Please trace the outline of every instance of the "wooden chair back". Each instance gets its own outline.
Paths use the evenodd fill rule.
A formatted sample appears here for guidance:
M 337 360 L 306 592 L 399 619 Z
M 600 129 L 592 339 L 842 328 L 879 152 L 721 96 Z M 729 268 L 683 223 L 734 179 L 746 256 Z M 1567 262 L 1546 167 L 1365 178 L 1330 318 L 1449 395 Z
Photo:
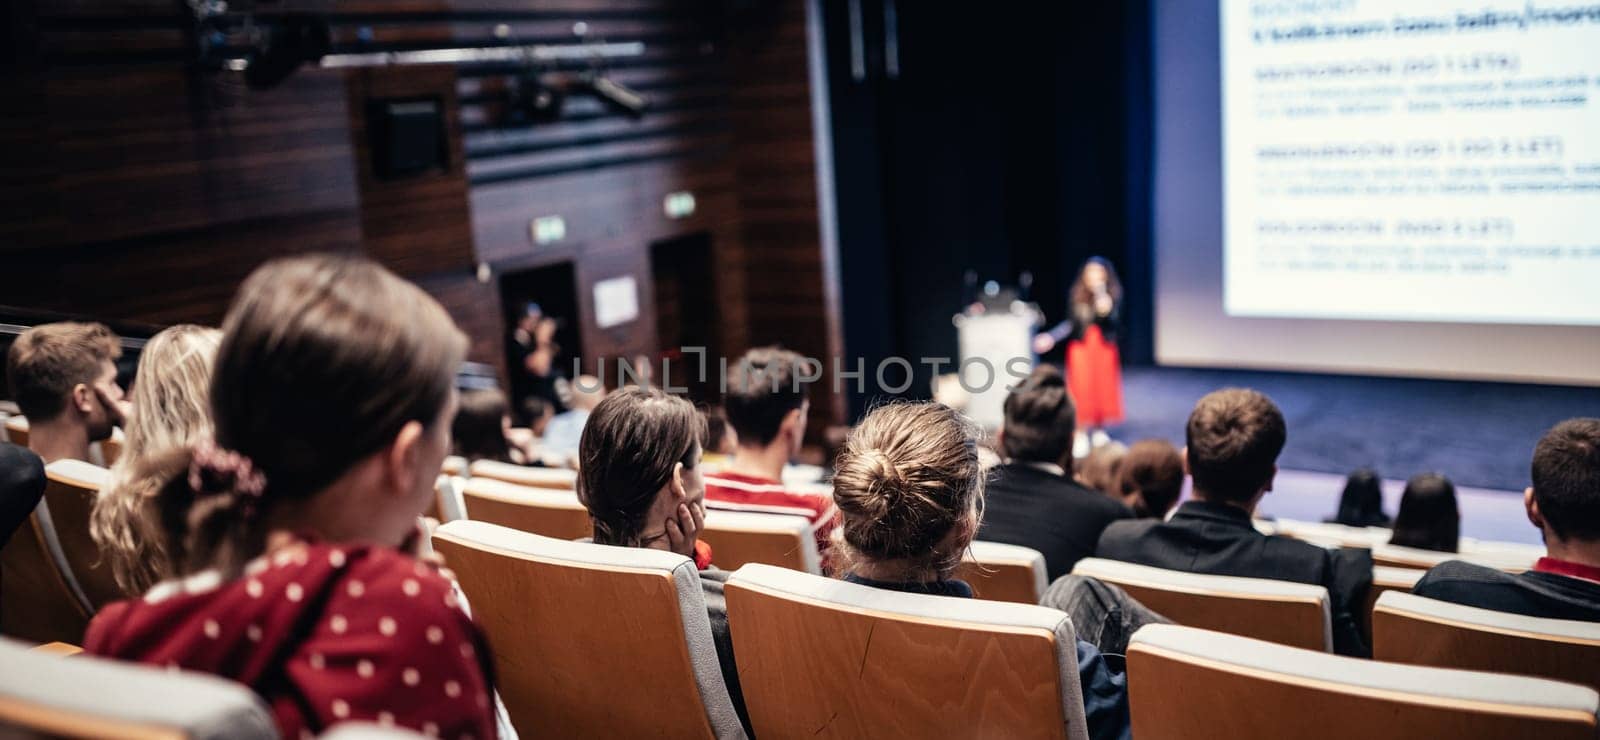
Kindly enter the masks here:
M 29 441 L 29 433 L 30 427 L 27 418 L 22 416 L 8 416 L 4 422 L 4 429 L 8 441 L 14 444 L 26 447 Z
M 700 538 L 711 546 L 715 565 L 726 570 L 734 570 L 748 563 L 762 563 L 817 574 L 821 572 L 814 531 L 807 517 L 722 510 L 708 508 Z
M 441 473 L 450 476 L 464 477 L 468 475 L 468 461 L 464 457 L 453 455 L 446 457 L 441 466 Z
M 1392 591 L 1409 593 L 1419 579 L 1426 574 L 1426 570 L 1401 568 L 1374 564 L 1372 585 L 1369 589 L 1366 602 L 1359 617 L 1364 634 L 1371 645 L 1373 611 L 1378 600 L 1383 594 Z
M 1398 740 L 1414 738 L 1490 739 L 1524 737 L 1546 740 L 1593 740 L 1600 696 L 1587 687 L 1539 679 L 1383 663 L 1303 650 L 1227 634 L 1173 625 L 1149 625 L 1134 634 L 1127 657 L 1133 736 L 1142 740 L 1217 740 L 1241 738 L 1296 738 L 1300 740 Z
M 1120 587 L 1140 603 L 1181 625 L 1216 630 L 1313 650 L 1332 650 L 1330 600 L 1325 587 L 1274 580 L 1195 574 L 1089 557 L 1075 565 L 1073 574 L 1093 577 Z
M 577 471 L 563 468 L 533 467 L 499 462 L 489 460 L 479 460 L 472 463 L 468 468 L 471 478 L 488 478 L 530 487 L 569 491 L 576 491 Z
M 472 520 L 492 523 L 526 532 L 567 540 L 589 537 L 593 532 L 592 522 L 587 511 L 573 492 L 528 487 L 490 478 L 475 476 L 465 483 L 462 492 L 467 514 Z
M 76 460 L 61 460 L 46 466 L 46 490 L 40 504 L 0 552 L 0 586 L 6 595 L 0 609 L 0 633 L 28 641 L 81 643 L 88 620 L 98 606 L 121 597 L 108 569 L 100 561 L 99 551 L 88 534 L 88 514 L 108 471 Z
M 1521 573 L 1532 568 L 1538 556 L 1513 551 L 1503 552 L 1451 553 L 1384 544 L 1372 546 L 1372 556 L 1375 565 L 1426 570 L 1441 563 L 1452 560 L 1462 560 L 1483 565 L 1510 573 Z
M 498 689 L 518 733 L 526 737 L 743 737 L 743 732 L 721 677 L 698 574 L 688 558 L 663 551 L 569 542 L 463 519 L 443 525 L 433 535 L 434 548 L 447 558 L 493 647 Z
M 1393 662 L 1518 674 L 1582 684 L 1600 690 L 1600 624 L 1578 621 L 1535 618 L 1448 603 L 1404 593 L 1388 593 L 1379 599 L 1373 616 L 1375 659 Z
M 1045 607 L 892 592 L 755 563 L 737 570 L 724 588 L 742 691 L 755 734 L 761 737 L 976 737 L 1087 738 L 1073 630 L 1065 614 Z
M 1042 554 L 1032 548 L 1000 543 L 976 541 L 971 544 L 957 572 L 957 577 L 971 585 L 977 598 L 1028 604 L 1038 604 L 1049 584 L 1045 560 Z

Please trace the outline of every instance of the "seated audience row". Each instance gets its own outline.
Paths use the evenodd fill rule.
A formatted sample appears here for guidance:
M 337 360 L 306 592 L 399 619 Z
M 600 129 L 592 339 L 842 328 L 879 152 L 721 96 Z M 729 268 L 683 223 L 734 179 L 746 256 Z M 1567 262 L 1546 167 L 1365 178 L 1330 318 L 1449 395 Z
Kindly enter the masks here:
M 19 406 L 34 422 L 30 452 L 0 444 L 0 539 L 25 520 L 45 487 L 41 462 L 87 457 L 88 445 L 126 423 L 127 445 L 96 505 L 91 528 L 119 583 L 133 598 L 106 606 L 91 622 L 84 647 L 93 654 L 213 673 L 240 682 L 264 698 L 285 737 L 316 733 L 345 720 L 368 720 L 450 737 L 498 735 L 490 649 L 418 527 L 460 414 L 458 449 L 490 459 L 512 459 L 504 398 L 480 394 L 460 401 L 453 384 L 467 341 L 439 305 L 414 285 L 363 259 L 312 255 L 270 262 L 241 286 L 220 331 L 180 325 L 159 333 L 145 348 L 130 405 L 115 382 L 116 338 L 99 325 L 59 324 L 30 329 L 11 349 L 7 368 Z M 1043 552 L 1053 584 L 1042 602 L 1070 613 L 1080 636 L 1075 651 L 1091 737 L 1129 737 L 1128 699 L 1118 653 L 1138 626 L 1166 621 L 1112 586 L 1068 574 L 1078 560 L 1091 555 L 1188 572 L 1285 580 L 1323 586 L 1333 599 L 1335 649 L 1351 655 L 1366 652 L 1355 618 L 1373 578 L 1370 551 L 1327 548 L 1255 531 L 1251 514 L 1272 486 L 1288 429 L 1276 405 L 1254 390 L 1226 389 L 1202 397 L 1188 420 L 1184 450 L 1151 439 L 1128 448 L 1104 493 L 1081 486 L 1073 478 L 1074 405 L 1060 371 L 1041 366 L 1007 398 L 997 445 L 1006 459 L 987 477 L 979 462 L 979 432 L 957 412 L 936 403 L 895 403 L 874 409 L 851 431 L 836 463 L 832 496 L 790 490 L 781 474 L 806 433 L 808 409 L 798 354 L 768 347 L 751 351 L 732 371 L 723 412 L 736 440 L 721 471 L 702 470 L 706 423 L 689 402 L 648 386 L 579 395 L 566 425 L 579 471 L 577 490 L 598 544 L 668 550 L 695 561 L 724 680 L 748 730 L 722 590 L 727 577 L 700 536 L 707 503 L 804 508 L 831 549 L 829 564 L 846 581 L 883 589 L 966 599 L 974 594 L 954 573 L 975 538 L 1028 546 Z M 1413 589 L 1421 596 L 1533 616 L 1600 621 L 1600 419 L 1574 419 L 1552 429 L 1536 446 L 1525 503 L 1530 521 L 1543 532 L 1549 553 L 1528 574 L 1512 575 L 1456 561 L 1435 567 Z M 1458 520 L 1453 487 L 1441 475 L 1413 478 L 1394 526 L 1395 544 L 1454 543 L 1415 522 Z M 1189 475 L 1194 496 L 1165 520 Z

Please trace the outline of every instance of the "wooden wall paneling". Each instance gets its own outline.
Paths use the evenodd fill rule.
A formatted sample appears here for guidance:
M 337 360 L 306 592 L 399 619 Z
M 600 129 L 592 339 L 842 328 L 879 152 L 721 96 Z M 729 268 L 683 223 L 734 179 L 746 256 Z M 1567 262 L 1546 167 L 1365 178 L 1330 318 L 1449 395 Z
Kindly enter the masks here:
M 824 363 L 824 377 L 812 390 L 812 432 L 845 421 L 844 394 L 835 393 L 832 364 L 840 346 L 825 289 L 820 228 L 817 217 L 815 144 L 812 131 L 805 3 L 775 3 L 749 13 L 736 27 L 729 50 L 731 124 L 749 318 L 749 339 L 752 344 L 778 343 Z
M 508 330 L 501 311 L 499 291 L 492 279 L 489 283 L 479 283 L 475 269 L 446 271 L 416 278 L 416 283 L 442 304 L 470 340 L 468 359 L 493 365 L 503 380 L 507 378 L 505 343 Z
M 583 366 L 587 372 L 595 373 L 600 363 L 604 363 L 603 379 L 608 387 L 616 387 L 618 379 L 618 359 L 629 361 L 640 354 L 652 356 L 658 348 L 654 287 L 648 253 L 630 241 L 612 245 L 596 245 L 596 249 L 586 252 L 576 265 L 579 307 L 582 318 L 581 340 L 584 348 Z M 633 277 L 637 285 L 638 314 L 635 319 L 612 327 L 602 328 L 597 324 L 594 291 L 595 283 L 619 277 Z M 562 358 L 562 363 L 570 369 L 571 358 Z
M 368 254 L 399 272 L 411 276 L 469 268 L 475 264 L 465 156 L 457 110 L 455 68 L 443 65 L 350 70 L 348 76 L 350 103 L 350 133 L 359 181 L 364 246 Z M 434 98 L 439 103 L 445 129 L 447 160 L 443 171 L 385 180 L 379 177 L 374 168 L 367 117 L 374 101 Z

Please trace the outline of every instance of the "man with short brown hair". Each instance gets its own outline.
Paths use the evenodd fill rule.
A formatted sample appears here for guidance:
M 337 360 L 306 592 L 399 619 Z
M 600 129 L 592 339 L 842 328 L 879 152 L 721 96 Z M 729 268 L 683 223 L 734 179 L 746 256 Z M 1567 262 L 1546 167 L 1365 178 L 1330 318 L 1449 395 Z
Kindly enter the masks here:
M 1156 567 L 1204 574 L 1273 579 L 1324 586 L 1330 594 L 1335 650 L 1344 655 L 1365 655 L 1367 650 L 1351 611 L 1363 602 L 1371 583 L 1371 559 L 1369 550 L 1346 550 L 1336 553 L 1308 543 L 1259 533 L 1251 522 L 1256 505 L 1271 489 L 1277 472 L 1276 459 L 1286 443 L 1286 425 L 1280 410 L 1267 396 L 1249 389 L 1231 388 L 1210 393 L 1197 402 L 1186 428 L 1185 466 L 1193 481 L 1193 500 L 1183 503 L 1168 521 L 1145 519 L 1117 522 L 1106 528 L 1097 545 L 1096 556 Z
M 88 460 L 90 444 L 110 437 L 114 427 L 122 423 L 130 407 L 118 382 L 115 360 L 122 355 L 118 339 L 106 326 L 96 323 L 62 322 L 36 326 L 19 335 L 8 352 L 6 370 L 12 397 L 29 423 L 28 446 L 48 464 L 61 459 Z

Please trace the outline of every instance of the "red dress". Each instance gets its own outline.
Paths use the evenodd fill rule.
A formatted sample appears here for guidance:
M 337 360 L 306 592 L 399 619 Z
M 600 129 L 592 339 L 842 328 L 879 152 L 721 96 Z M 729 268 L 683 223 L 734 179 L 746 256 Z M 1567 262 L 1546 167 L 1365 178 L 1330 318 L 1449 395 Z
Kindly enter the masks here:
M 1120 366 L 1120 355 L 1116 344 L 1107 340 L 1098 324 L 1088 324 L 1081 339 L 1069 341 L 1066 352 L 1069 390 L 1075 402 L 1078 428 L 1104 427 L 1121 422 L 1124 418 L 1121 393 Z
M 432 737 L 489 739 L 496 736 L 490 656 L 481 632 L 461 608 L 451 584 L 431 567 L 389 548 L 312 544 L 285 548 L 253 561 L 239 578 L 224 583 L 215 570 L 157 585 L 143 597 L 110 604 L 92 619 L 84 642 L 87 653 L 215 674 L 247 685 L 265 700 L 284 738 L 310 737 L 345 719 L 405 727 Z

